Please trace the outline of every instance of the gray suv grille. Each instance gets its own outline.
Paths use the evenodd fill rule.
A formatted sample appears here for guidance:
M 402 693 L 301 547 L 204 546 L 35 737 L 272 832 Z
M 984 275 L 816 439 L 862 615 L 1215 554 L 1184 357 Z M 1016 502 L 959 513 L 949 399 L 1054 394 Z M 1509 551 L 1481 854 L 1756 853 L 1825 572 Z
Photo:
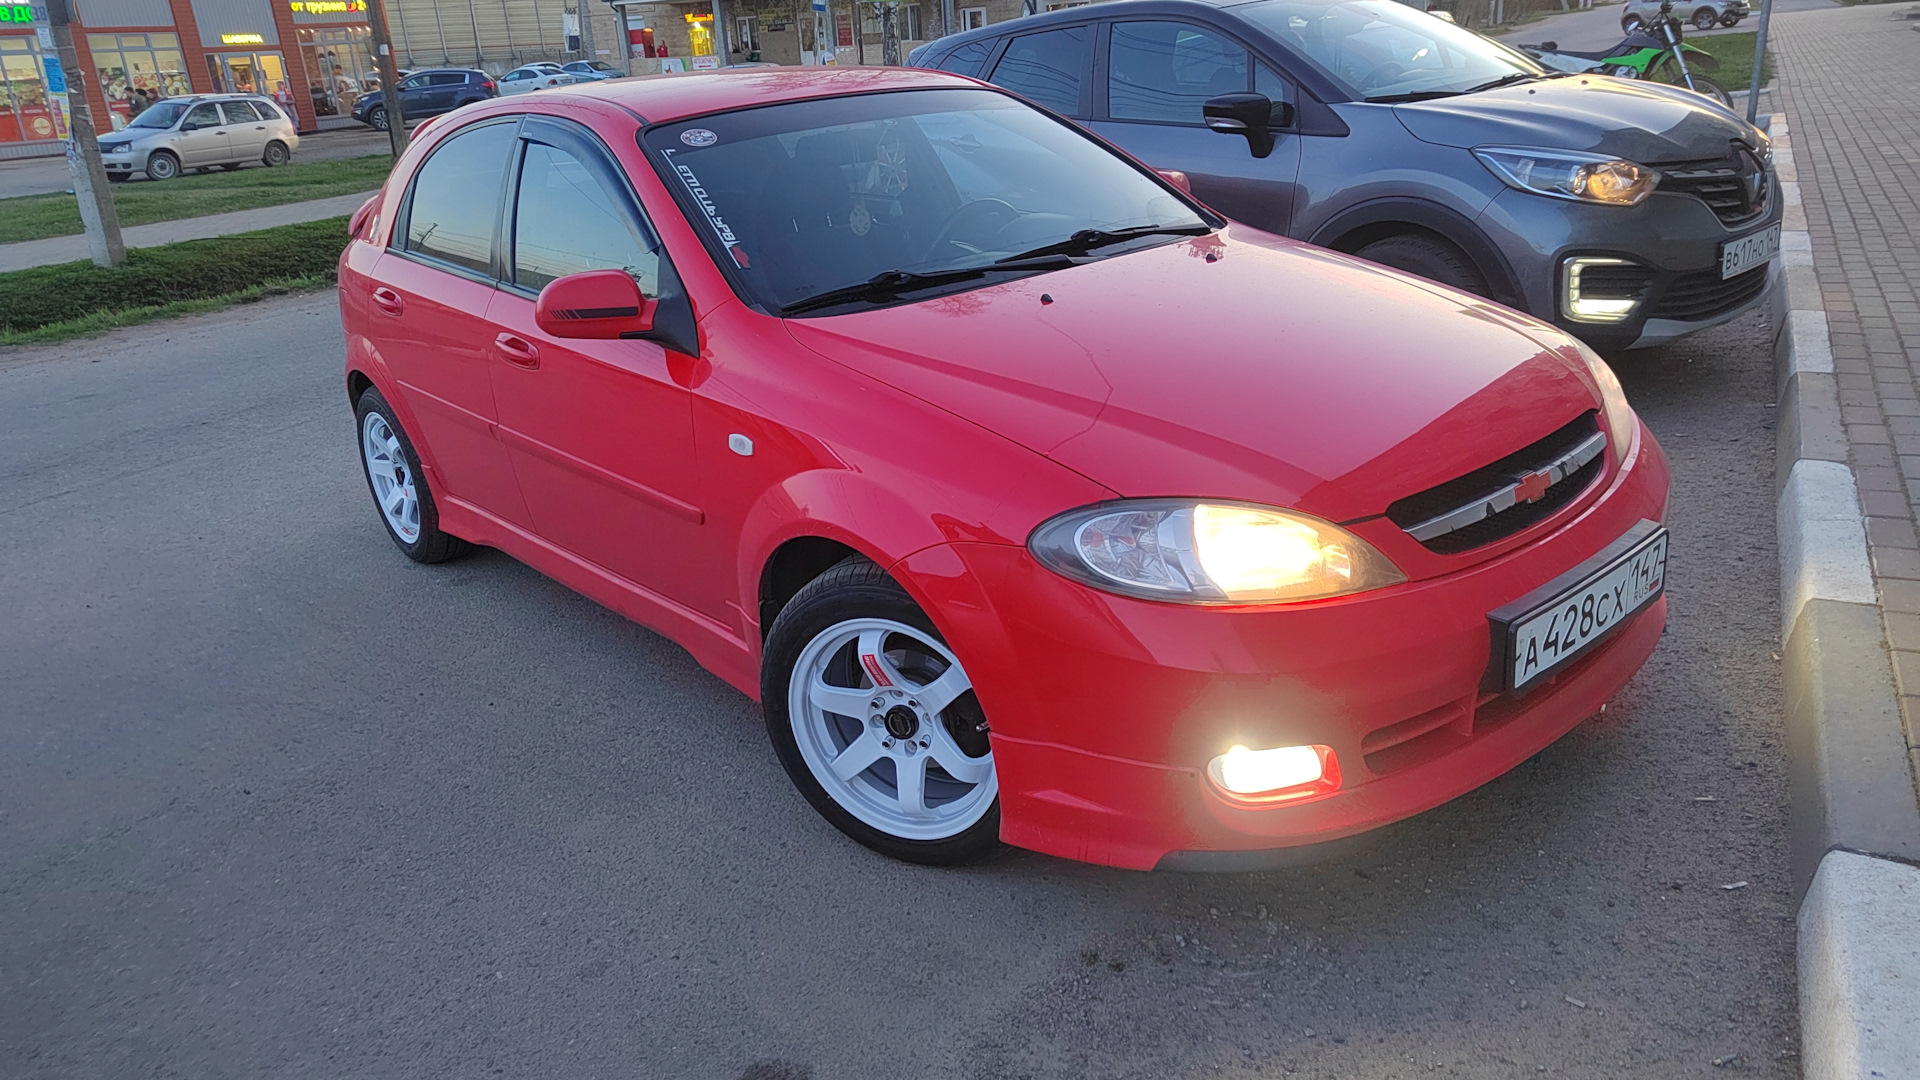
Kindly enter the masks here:
M 1659 166 L 1661 191 L 1690 194 L 1702 200 L 1724 223 L 1742 222 L 1763 213 L 1767 208 L 1770 192 L 1765 168 L 1753 152 L 1742 146 L 1737 146 L 1728 157 L 1717 161 Z

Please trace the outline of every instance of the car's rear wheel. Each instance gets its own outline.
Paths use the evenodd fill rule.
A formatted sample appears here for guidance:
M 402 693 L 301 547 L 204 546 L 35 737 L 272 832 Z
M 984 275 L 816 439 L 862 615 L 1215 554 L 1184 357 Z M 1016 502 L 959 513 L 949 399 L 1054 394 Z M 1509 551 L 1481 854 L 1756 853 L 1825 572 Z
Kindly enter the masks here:
M 1713 28 L 1719 23 L 1719 14 L 1710 7 L 1703 6 L 1696 9 L 1691 18 L 1692 25 L 1698 30 L 1705 31 Z
M 999 847 L 998 787 L 986 720 L 963 667 L 928 618 L 901 587 L 872 562 L 856 557 L 840 562 L 802 589 L 782 610 L 769 633 L 764 655 L 762 698 L 770 737 L 786 771 L 811 805 L 846 835 L 892 858 L 948 866 L 975 859 Z
M 384 131 L 388 129 L 388 117 L 387 110 L 382 106 L 376 106 L 369 111 L 367 119 L 368 124 L 376 130 Z
M 1460 249 L 1441 239 L 1421 234 L 1409 233 L 1389 237 L 1369 243 L 1354 253 L 1359 257 L 1477 295 L 1486 296 L 1489 288 L 1480 272 Z
M 1729 13 L 1722 16 L 1719 23 L 1723 27 L 1730 28 L 1735 26 L 1742 20 L 1742 16 L 1735 14 Z
M 391 407 L 377 389 L 369 388 L 361 395 L 355 411 L 363 464 L 373 498 L 390 537 L 407 557 L 421 563 L 439 563 L 471 551 L 470 543 L 440 530 L 436 503 L 414 448 Z
M 155 151 L 148 159 L 145 169 L 149 179 L 157 181 L 169 180 L 180 176 L 181 168 L 178 158 L 168 151 Z
M 290 152 L 285 144 L 278 141 L 273 141 L 268 143 L 263 152 L 262 163 L 268 167 L 276 167 L 286 164 L 290 159 Z

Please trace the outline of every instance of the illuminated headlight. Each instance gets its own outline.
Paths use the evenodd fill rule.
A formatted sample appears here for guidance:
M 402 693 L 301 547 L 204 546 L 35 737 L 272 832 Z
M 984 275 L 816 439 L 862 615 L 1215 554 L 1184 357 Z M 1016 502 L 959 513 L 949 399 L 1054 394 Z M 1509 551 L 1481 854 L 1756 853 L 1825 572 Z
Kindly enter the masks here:
M 130 149 L 130 144 L 123 142 L 118 143 L 104 144 L 100 145 L 101 153 L 112 154 L 128 153 Z
M 1487 167 L 1510 186 L 1524 191 L 1561 198 L 1613 205 L 1635 206 L 1654 190 L 1659 180 L 1657 171 L 1623 159 L 1581 153 L 1517 148 L 1483 148 L 1472 151 Z
M 1271 803 L 1297 800 L 1338 790 L 1342 781 L 1337 759 L 1331 748 L 1319 745 L 1302 745 L 1256 750 L 1237 745 L 1209 762 L 1207 773 L 1212 783 L 1224 793 L 1239 800 Z
M 1102 504 L 1059 515 L 1036 529 L 1028 544 L 1037 559 L 1054 570 L 1096 588 L 1138 598 L 1191 603 L 1252 603 L 1302 601 L 1363 591 L 1403 582 L 1406 577 L 1371 545 L 1336 525 L 1300 514 L 1258 505 L 1157 499 Z
M 1622 387 L 1611 367 L 1589 348 L 1583 344 L 1578 347 L 1600 391 L 1603 418 L 1606 426 L 1609 444 L 1617 461 L 1624 462 L 1630 452 L 1638 426 L 1637 417 L 1628 402 Z
M 1628 260 L 1609 257 L 1573 257 L 1564 260 L 1562 266 L 1562 310 L 1568 319 L 1588 323 L 1616 323 L 1628 319 L 1645 297 L 1649 281 L 1647 272 Z

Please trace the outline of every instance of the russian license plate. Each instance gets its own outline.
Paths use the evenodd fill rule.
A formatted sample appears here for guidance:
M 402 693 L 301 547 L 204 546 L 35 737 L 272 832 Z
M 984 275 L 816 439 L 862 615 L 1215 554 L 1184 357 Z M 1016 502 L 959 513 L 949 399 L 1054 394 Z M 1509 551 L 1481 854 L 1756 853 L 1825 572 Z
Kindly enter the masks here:
M 1720 249 L 1721 276 L 1723 280 L 1731 278 L 1769 261 L 1779 253 L 1781 248 L 1781 225 L 1775 225 L 1769 228 L 1747 236 L 1724 242 Z
M 1664 529 L 1647 521 L 1589 562 L 1491 617 L 1497 627 L 1505 627 L 1505 682 L 1508 689 L 1521 689 L 1578 657 L 1662 593 L 1668 534 Z M 1549 598 L 1535 602 L 1541 591 L 1549 593 Z M 1566 586 L 1567 578 L 1578 579 Z

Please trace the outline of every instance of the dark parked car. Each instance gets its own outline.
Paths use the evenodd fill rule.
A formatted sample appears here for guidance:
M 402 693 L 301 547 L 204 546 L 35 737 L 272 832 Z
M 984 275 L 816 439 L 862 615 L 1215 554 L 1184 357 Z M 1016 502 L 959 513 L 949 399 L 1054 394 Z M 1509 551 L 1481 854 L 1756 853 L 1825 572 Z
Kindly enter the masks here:
M 1708 100 L 1683 89 L 1605 77 L 1549 73 L 1523 54 L 1392 0 L 1122 0 L 1001 23 L 916 48 L 910 63 L 987 79 L 1082 124 L 1154 167 L 1185 172 L 1194 194 L 1230 218 L 1439 281 L 1548 319 L 1600 347 L 1652 346 L 1721 322 L 1783 295 L 1777 261 L 1782 211 L 1766 135 Z
M 492 77 L 479 70 L 446 68 L 416 71 L 402 78 L 399 85 L 402 111 L 407 119 L 416 119 L 443 114 L 459 107 L 498 96 L 498 87 Z M 384 92 L 377 91 L 363 96 L 355 103 L 351 114 L 353 118 L 378 130 L 385 130 L 389 124 Z

